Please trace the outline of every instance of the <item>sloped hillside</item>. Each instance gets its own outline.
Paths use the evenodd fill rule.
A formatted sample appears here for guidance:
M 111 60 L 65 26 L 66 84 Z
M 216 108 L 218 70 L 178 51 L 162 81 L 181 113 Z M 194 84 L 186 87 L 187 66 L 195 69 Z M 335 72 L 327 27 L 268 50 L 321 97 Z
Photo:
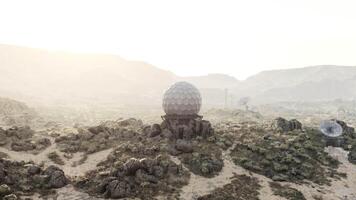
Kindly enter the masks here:
M 1 98 L 0 96 L 0 124 L 3 125 L 7 126 L 20 125 L 29 125 L 37 116 L 36 112 L 28 107 L 26 104 L 11 99 L 5 98 Z

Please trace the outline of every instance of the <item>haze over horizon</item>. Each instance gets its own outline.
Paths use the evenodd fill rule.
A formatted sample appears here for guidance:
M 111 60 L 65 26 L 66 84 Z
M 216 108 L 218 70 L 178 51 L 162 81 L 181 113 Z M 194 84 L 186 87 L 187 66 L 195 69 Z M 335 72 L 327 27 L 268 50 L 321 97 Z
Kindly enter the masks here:
M 277 69 L 284 69 L 318 65 L 343 65 L 356 66 L 356 58 L 353 53 L 356 52 L 356 27 L 352 25 L 356 16 L 354 10 L 356 2 L 347 0 L 339 1 L 334 0 L 324 1 L 320 0 L 291 2 L 276 0 L 266 2 L 261 0 L 245 1 L 182 1 L 170 2 L 157 0 L 153 1 L 60 1 L 52 2 L 36 0 L 31 2 L 25 1 L 7 1 L 0 2 L 0 22 L 2 26 L 0 33 L 0 43 L 47 49 L 75 52 L 106 53 L 118 55 L 126 59 L 142 61 L 183 76 L 203 75 L 213 73 L 222 73 L 230 75 L 242 80 L 261 71 Z

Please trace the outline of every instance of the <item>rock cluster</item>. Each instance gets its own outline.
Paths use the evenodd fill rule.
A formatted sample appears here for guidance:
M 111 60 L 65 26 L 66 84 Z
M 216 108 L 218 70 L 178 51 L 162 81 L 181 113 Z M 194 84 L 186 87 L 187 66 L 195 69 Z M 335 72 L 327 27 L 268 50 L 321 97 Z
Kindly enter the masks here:
M 252 200 L 257 200 L 260 198 L 258 197 L 259 193 L 258 191 L 261 187 L 261 186 L 258 182 L 258 178 L 254 178 L 244 175 L 236 175 L 232 178 L 231 183 L 230 183 L 220 188 L 215 189 L 212 193 L 204 196 L 199 197 L 198 200 Z
M 222 159 L 220 155 L 217 156 L 213 154 L 194 152 L 196 153 L 182 155 L 182 158 L 181 156 L 183 162 L 190 170 L 192 172 L 195 174 L 207 177 L 211 177 L 215 175 L 222 170 L 224 164 Z
M 345 175 L 336 172 L 339 162 L 331 157 L 325 152 L 324 153 L 325 144 L 322 140 L 322 134 L 317 130 L 308 130 L 305 132 L 292 132 L 288 135 L 284 134 L 275 134 L 265 137 L 262 135 L 249 138 L 249 142 L 240 141 L 232 151 L 231 155 L 235 163 L 238 164 L 247 169 L 257 173 L 262 174 L 276 181 L 282 181 L 301 182 L 304 180 L 309 180 L 318 184 L 325 184 L 329 183 L 328 177 L 340 177 Z
M 270 182 L 270 186 L 272 190 L 275 195 L 280 196 L 287 199 L 288 200 L 306 200 L 302 192 L 298 191 L 298 190 L 287 185 L 286 186 L 282 186 L 282 185 L 276 182 Z
M 195 138 L 200 137 L 205 139 L 209 137 L 214 134 L 214 130 L 210 122 L 199 118 L 195 119 L 166 119 L 160 124 L 153 124 L 152 126 L 148 126 L 144 127 L 143 131 L 146 136 L 151 137 L 160 137 L 169 139 L 170 141 L 174 141 L 181 140 L 190 141 Z
M 146 158 L 140 159 L 134 158 L 130 158 L 125 162 L 118 166 L 109 173 L 104 175 L 93 172 L 86 179 L 81 181 L 76 184 L 79 188 L 83 189 L 92 194 L 108 198 L 115 198 L 136 197 L 144 199 L 150 199 L 159 193 L 168 193 L 166 194 L 172 193 L 182 186 L 186 184 L 190 174 L 183 170 L 182 166 L 174 163 L 168 157 L 159 155 L 154 158 Z
M 273 121 L 271 126 L 272 126 L 273 129 L 282 132 L 287 132 L 295 130 L 301 130 L 302 128 L 302 123 L 295 119 L 289 120 L 287 120 L 283 118 L 279 117 L 280 118 L 277 118 Z
M 50 166 L 43 170 L 42 168 L 31 163 L 9 161 L 9 160 L 0 159 L 0 183 L 4 184 L 6 185 L 1 186 L 0 190 L 8 187 L 11 188 L 11 193 L 18 194 L 26 193 L 31 194 L 34 192 L 40 192 L 47 191 L 50 189 L 60 188 L 64 186 L 69 182 L 62 170 L 54 166 Z M 4 193 L 0 192 L 2 196 Z
M 60 151 L 68 153 L 83 152 L 90 154 L 116 146 L 122 141 L 126 141 L 131 139 L 139 134 L 136 130 L 142 128 L 143 124 L 141 120 L 137 120 L 132 118 L 127 120 L 115 121 L 108 121 L 103 123 L 98 126 L 91 127 L 87 128 L 78 128 L 78 134 L 73 133 L 68 135 L 59 137 L 55 139 Z
M 172 155 L 177 156 L 188 169 L 193 173 L 201 176 L 212 177 L 222 170 L 223 164 L 221 156 L 221 148 L 219 145 L 228 145 L 228 141 L 223 138 L 216 135 L 209 121 L 203 120 L 199 119 L 179 120 L 181 119 L 166 119 L 160 126 L 163 136 L 168 139 L 168 152 Z
M 35 151 L 37 152 L 45 149 L 49 146 L 51 145 L 51 141 L 47 138 L 39 137 L 34 137 L 35 132 L 28 126 L 20 127 L 15 127 L 17 126 L 5 130 L 1 128 L 0 129 L 0 145 L 2 146 L 6 146 L 12 150 L 15 151 Z
M 11 195 L 13 196 L 14 195 L 10 193 L 12 193 L 12 189 L 7 185 L 6 184 L 2 184 L 1 186 L 0 184 L 0 198 L 3 199 L 10 199 L 8 198 L 12 196 L 9 195 Z M 15 198 L 17 198 L 16 195 Z

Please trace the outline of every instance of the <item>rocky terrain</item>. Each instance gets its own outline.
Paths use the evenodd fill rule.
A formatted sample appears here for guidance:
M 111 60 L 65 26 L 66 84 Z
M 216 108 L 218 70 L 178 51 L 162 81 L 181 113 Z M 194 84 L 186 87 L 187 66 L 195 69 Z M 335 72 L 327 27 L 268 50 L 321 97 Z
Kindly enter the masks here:
M 315 127 L 305 125 L 294 119 L 257 120 L 253 121 L 233 120 L 210 121 L 199 119 L 184 121 L 167 119 L 155 124 L 147 124 L 139 119 L 130 118 L 111 121 L 106 121 L 94 126 L 78 125 L 64 129 L 55 123 L 46 124 L 45 128 L 38 129 L 27 126 L 21 126 L 1 129 L 0 166 L 0 198 L 5 199 L 101 199 L 109 198 L 144 199 L 199 199 L 203 200 L 222 199 L 289 199 L 293 200 L 316 199 L 356 199 L 355 187 L 356 161 L 356 134 L 354 128 L 342 121 L 337 121 L 343 128 L 344 134 L 335 140 L 326 137 Z

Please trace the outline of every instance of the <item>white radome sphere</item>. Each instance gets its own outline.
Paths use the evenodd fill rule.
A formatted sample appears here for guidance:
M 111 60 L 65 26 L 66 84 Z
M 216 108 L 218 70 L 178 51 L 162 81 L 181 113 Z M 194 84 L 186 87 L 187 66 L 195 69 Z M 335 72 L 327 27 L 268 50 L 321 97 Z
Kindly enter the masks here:
M 195 115 L 199 113 L 202 104 L 202 100 L 201 95 L 198 89 L 193 85 L 187 82 L 178 82 L 174 84 L 164 93 L 163 102 L 163 106 L 164 112 L 168 115 Z

